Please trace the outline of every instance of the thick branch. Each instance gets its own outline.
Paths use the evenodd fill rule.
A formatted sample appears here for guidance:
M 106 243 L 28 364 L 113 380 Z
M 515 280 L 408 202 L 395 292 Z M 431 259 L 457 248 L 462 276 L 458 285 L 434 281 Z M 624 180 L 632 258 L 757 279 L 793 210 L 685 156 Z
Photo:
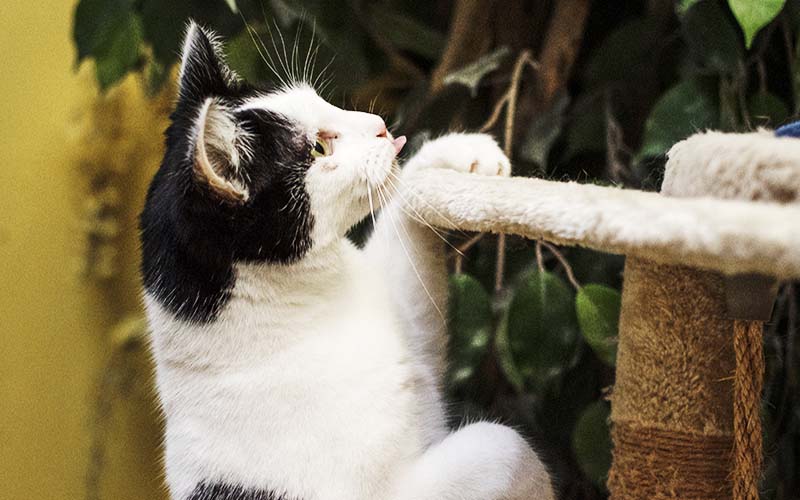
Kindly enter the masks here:
M 554 4 L 554 9 L 539 59 L 541 65 L 540 92 L 541 102 L 545 108 L 551 103 L 554 96 L 566 85 L 579 52 L 587 19 L 590 11 L 591 0 L 560 0 Z
M 485 52 L 491 43 L 490 34 L 490 13 L 494 2 L 489 0 L 456 0 L 454 7 L 447 42 L 441 58 L 431 77 L 430 93 L 434 94 L 441 90 L 444 76 L 474 60 Z

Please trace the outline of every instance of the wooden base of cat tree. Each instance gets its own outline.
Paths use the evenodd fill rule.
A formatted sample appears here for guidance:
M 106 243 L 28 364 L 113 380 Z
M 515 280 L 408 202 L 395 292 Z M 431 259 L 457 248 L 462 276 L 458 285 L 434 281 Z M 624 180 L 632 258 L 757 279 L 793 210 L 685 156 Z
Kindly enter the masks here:
M 800 140 L 760 132 L 748 134 L 701 133 L 673 147 L 661 194 L 587 185 L 518 178 L 488 178 L 443 171 L 422 171 L 409 180 L 410 200 L 425 220 L 445 228 L 506 233 L 627 255 L 616 378 L 612 399 L 614 459 L 608 483 L 614 499 L 756 499 L 761 462 L 760 394 L 763 369 L 760 325 L 770 317 L 776 280 L 800 278 Z

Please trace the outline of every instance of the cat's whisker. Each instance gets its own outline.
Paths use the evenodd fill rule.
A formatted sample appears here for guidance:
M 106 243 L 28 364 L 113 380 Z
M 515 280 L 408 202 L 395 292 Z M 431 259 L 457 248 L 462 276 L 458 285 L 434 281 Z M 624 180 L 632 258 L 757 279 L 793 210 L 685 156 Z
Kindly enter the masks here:
M 313 50 L 309 63 L 308 74 L 306 78 L 306 82 L 310 85 L 314 76 L 314 72 L 316 67 L 316 63 L 318 59 L 319 50 L 320 46 L 318 44 Z
M 421 286 L 431 302 L 431 303 L 443 320 L 446 319 L 442 311 L 436 302 L 421 276 L 400 234 L 396 222 L 392 216 L 391 210 L 384 210 L 384 216 L 387 217 L 397 237 L 398 242 L 407 258 L 409 263 Z M 382 200 L 383 206 L 387 206 L 388 202 L 382 194 L 380 186 L 378 186 L 377 193 Z M 405 237 L 408 237 L 407 232 Z
M 239 12 L 242 18 L 248 33 L 259 55 L 263 61 L 270 70 L 275 76 L 277 78 L 282 81 L 282 77 L 271 62 L 267 60 L 267 58 L 260 47 L 264 47 L 266 52 L 266 48 L 254 28 L 249 24 L 245 18 L 243 13 Z M 259 46 L 259 41 L 261 46 Z M 258 40 L 255 38 L 258 37 Z
M 368 179 L 366 180 L 367 190 L 367 194 L 371 217 L 373 225 L 373 231 L 377 227 L 375 213 L 371 187 Z
M 440 217 L 448 223 L 451 227 L 457 227 L 457 225 L 434 206 L 417 193 L 410 189 L 405 189 L 405 191 L 413 195 L 430 209 L 436 213 Z M 389 175 L 396 180 L 400 187 L 406 187 L 405 183 L 399 175 L 391 171 L 390 170 Z M 459 233 L 466 236 L 467 235 L 464 231 L 456 229 Z
M 313 86 L 317 89 L 318 94 L 324 94 L 329 88 L 329 87 L 333 80 L 333 76 L 328 76 L 330 77 L 325 78 L 320 85 L 318 89 L 316 86 L 317 85 Z
M 299 62 L 299 41 L 301 32 L 301 28 L 303 24 L 304 20 L 302 14 L 301 17 L 298 21 L 293 44 L 292 53 L 292 66 L 296 81 L 301 75 L 300 73 Z
M 284 87 L 288 86 L 287 77 L 280 70 L 282 69 L 272 56 L 272 53 L 267 47 L 260 35 L 256 32 L 255 32 L 257 36 L 263 50 L 269 60 L 268 64 L 280 82 Z M 277 59 L 277 52 L 276 57 Z
M 312 23 L 312 30 L 311 37 L 306 54 L 303 66 L 303 82 L 308 83 L 309 76 L 308 71 L 309 67 L 310 59 L 314 45 L 316 30 L 316 22 L 315 19 Z
M 318 80 L 324 77 L 325 73 L 329 68 L 336 58 L 336 55 L 333 55 L 329 61 L 326 65 L 320 72 L 315 79 L 313 85 L 316 88 Z
M 273 24 L 274 24 L 280 40 L 281 44 L 281 49 L 283 53 L 284 58 L 288 73 L 289 76 L 292 82 L 296 80 L 291 64 L 290 58 L 287 52 L 287 47 L 286 43 L 279 26 L 277 25 L 277 21 L 273 19 Z
M 411 214 L 401 203 L 397 205 L 402 212 L 411 219 L 416 221 L 429 229 L 440 239 L 459 254 L 463 256 L 465 255 L 443 235 L 444 234 L 428 222 L 424 218 L 409 202 L 402 192 L 391 180 L 387 178 L 387 182 L 394 190 L 394 194 L 400 197 L 405 205 L 415 213 Z
M 273 48 L 274 48 L 276 57 L 287 78 L 291 78 L 288 68 L 284 60 L 285 58 L 281 60 L 281 51 L 280 51 L 269 23 L 266 24 L 266 25 L 270 38 Z M 290 86 L 285 84 L 286 87 Z M 277 30 L 277 23 L 276 25 L 275 25 Z

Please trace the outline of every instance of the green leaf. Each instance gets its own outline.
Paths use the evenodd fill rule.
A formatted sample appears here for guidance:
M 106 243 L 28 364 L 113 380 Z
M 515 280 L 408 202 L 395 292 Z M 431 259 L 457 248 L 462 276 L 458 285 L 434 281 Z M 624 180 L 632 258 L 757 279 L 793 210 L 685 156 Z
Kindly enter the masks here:
M 431 60 L 437 60 L 440 56 L 445 44 L 445 36 L 441 33 L 409 16 L 387 9 L 385 5 L 376 5 L 370 11 L 371 23 L 396 47 L 403 50 L 407 50 Z
M 734 23 L 730 20 L 727 11 L 716 1 L 703 1 L 693 4 L 681 19 L 683 37 L 687 44 L 692 58 L 701 70 L 722 73 L 732 73 L 738 71 L 742 55 L 742 48 L 739 35 Z
M 524 278 L 516 288 L 508 309 L 507 328 L 508 344 L 514 364 L 527 383 L 541 390 L 557 378 L 577 361 L 578 330 L 572 291 L 559 277 L 548 272 L 534 272 Z
M 638 155 L 639 159 L 663 155 L 675 143 L 702 129 L 718 127 L 719 119 L 719 111 L 717 103 L 701 85 L 696 80 L 686 80 L 679 83 L 670 89 L 657 101 L 646 120 L 643 143 Z
M 269 0 L 269 4 L 280 26 L 284 29 L 290 27 L 292 23 L 298 20 L 303 19 L 305 7 L 287 3 L 285 0 Z
M 225 0 L 225 1 L 233 13 L 238 13 L 239 11 L 236 0 Z
M 767 91 L 759 91 L 748 98 L 748 108 L 750 116 L 754 126 L 766 126 L 777 127 L 786 121 L 789 116 L 789 110 L 785 103 L 778 97 Z
M 149 58 L 144 69 L 144 78 L 146 94 L 150 97 L 156 96 L 171 75 L 165 66 L 153 58 Z
M 471 63 L 445 76 L 443 80 L 443 85 L 459 84 L 468 88 L 473 98 L 477 96 L 478 87 L 483 78 L 500 67 L 502 63 L 511 52 L 506 46 L 499 48 L 493 52 L 483 56 Z
M 270 80 L 273 75 L 269 72 L 269 67 L 263 61 L 255 42 L 247 30 L 243 30 L 242 32 L 227 41 L 225 45 L 226 53 L 226 60 L 231 69 L 246 80 L 252 82 Z
M 477 280 L 466 274 L 457 274 L 450 277 L 449 284 L 450 291 L 449 297 L 448 326 L 450 338 L 449 343 L 449 366 L 448 381 L 450 386 L 455 386 L 463 384 L 473 376 L 481 361 L 487 353 L 491 336 L 492 318 L 491 297 Z
M 606 127 L 606 112 L 603 100 L 592 96 L 583 95 L 578 98 L 571 108 L 570 114 L 571 118 L 566 127 L 566 148 L 560 161 L 566 162 L 572 159 L 578 154 L 586 152 L 603 152 L 607 149 Z
M 596 85 L 603 82 L 612 82 L 629 79 L 632 72 L 644 63 L 652 61 L 653 48 L 661 41 L 653 34 L 658 33 L 659 27 L 653 19 L 635 19 L 625 23 L 608 35 L 597 48 L 592 52 L 584 74 L 585 80 L 591 85 Z
M 122 20 L 112 36 L 105 45 L 96 52 L 96 76 L 101 89 L 105 90 L 120 81 L 128 72 L 136 67 L 140 60 L 140 47 L 142 39 L 142 29 L 139 17 L 130 11 L 128 16 Z
M 153 53 L 157 60 L 168 67 L 180 56 L 181 44 L 187 23 L 190 18 L 211 29 L 227 40 L 240 32 L 243 28 L 243 22 L 239 15 L 232 12 L 225 2 L 217 1 L 212 2 L 197 0 L 168 1 L 160 0 L 141 0 L 140 8 L 145 39 L 152 47 Z
M 701 0 L 680 0 L 680 2 L 677 8 L 679 14 L 684 14 L 696 3 L 700 1 Z
M 787 0 L 728 0 L 728 3 L 745 36 L 745 44 L 748 49 L 752 46 L 752 42 L 759 31 L 777 17 Z
M 81 62 L 84 58 L 94 56 L 99 51 L 108 51 L 107 46 L 116 38 L 116 33 L 120 27 L 126 25 L 126 20 L 130 17 L 133 5 L 133 0 L 81 0 L 76 7 L 73 28 L 73 37 L 77 50 L 77 62 Z
M 503 372 L 517 393 L 523 393 L 525 386 L 525 380 L 515 362 L 509 341 L 508 334 L 508 309 L 501 318 L 496 332 L 495 341 L 495 346 L 497 353 L 498 361 Z
M 556 140 L 560 135 L 564 119 L 564 113 L 569 105 L 570 99 L 568 94 L 565 92 L 558 96 L 548 110 L 536 116 L 528 129 L 524 140 L 519 150 L 519 155 L 524 159 L 535 163 L 541 167 L 543 171 L 546 169 L 548 156 L 551 149 Z
M 594 284 L 589 284 L 580 289 L 576 297 L 576 311 L 579 325 L 584 338 L 600 359 L 610 366 L 615 366 L 617 344 L 618 328 L 621 300 L 620 292 L 605 286 Z
M 578 420 L 572 436 L 572 449 L 577 462 L 583 473 L 599 487 L 604 490 L 612 459 L 611 450 L 612 445 L 610 435 L 608 422 L 610 414 L 609 405 L 604 401 L 596 401 L 585 408 Z

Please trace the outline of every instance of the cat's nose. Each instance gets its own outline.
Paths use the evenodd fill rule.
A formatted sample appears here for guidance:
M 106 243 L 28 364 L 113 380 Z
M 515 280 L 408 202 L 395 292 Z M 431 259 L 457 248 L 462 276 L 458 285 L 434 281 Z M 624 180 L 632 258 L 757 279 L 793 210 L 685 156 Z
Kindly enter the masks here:
M 388 131 L 385 125 L 385 123 L 379 130 L 378 134 L 377 132 L 377 137 L 382 138 L 387 138 Z

